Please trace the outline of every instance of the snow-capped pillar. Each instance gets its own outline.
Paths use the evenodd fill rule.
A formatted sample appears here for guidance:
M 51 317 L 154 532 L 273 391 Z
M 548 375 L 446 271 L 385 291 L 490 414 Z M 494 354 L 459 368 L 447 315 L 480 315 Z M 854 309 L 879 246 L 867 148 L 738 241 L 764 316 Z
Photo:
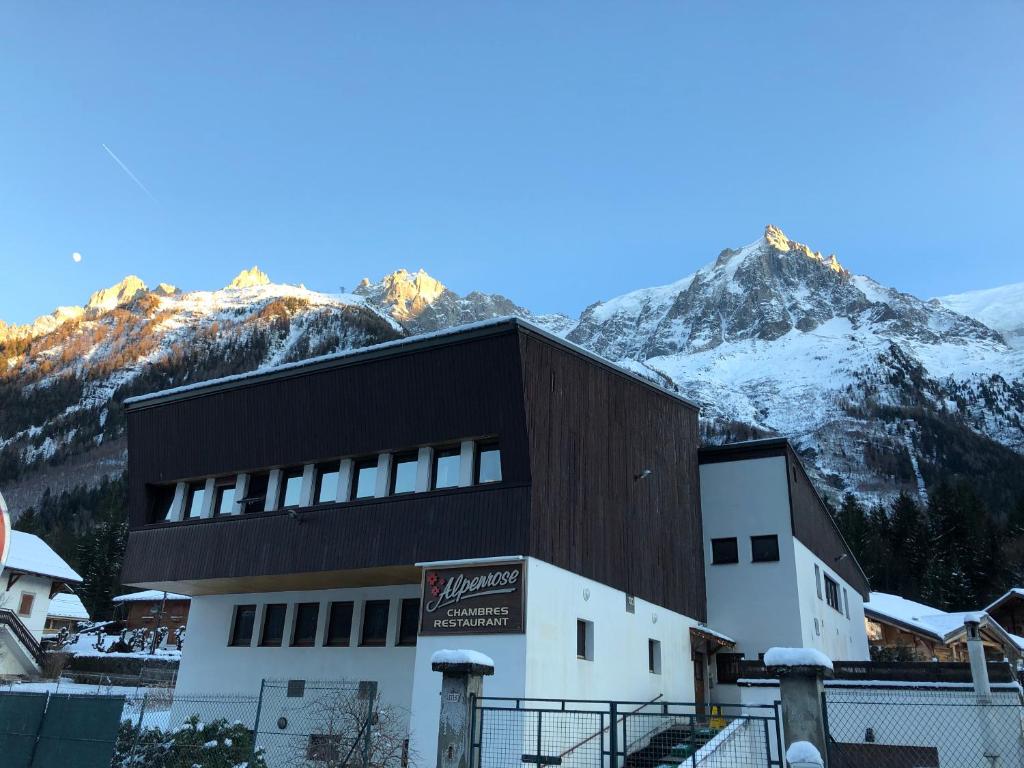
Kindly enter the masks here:
M 336 498 L 338 502 L 346 502 L 350 500 L 352 488 L 354 462 L 350 459 L 342 459 L 340 463 Z
M 167 514 L 166 520 L 175 522 L 183 519 L 188 490 L 188 483 L 184 482 L 177 482 L 175 489 L 175 493 L 170 507 Z
M 460 449 L 460 464 L 459 487 L 467 487 L 473 485 L 474 477 L 475 447 L 474 441 L 468 440 L 461 442 Z
M 975 691 L 980 699 L 989 700 L 991 691 L 983 642 L 980 633 L 980 625 L 982 616 L 975 614 L 968 614 L 964 620 L 972 680 Z
M 249 479 L 250 476 L 246 473 L 237 474 L 234 495 L 234 501 L 230 510 L 230 515 L 237 515 L 242 513 L 243 509 L 243 505 L 239 500 L 244 498 L 248 495 Z
M 209 518 L 213 516 L 216 492 L 216 479 L 211 477 L 206 479 L 204 487 L 203 503 L 200 513 L 200 518 Z
M 308 464 L 304 466 L 300 492 L 300 496 L 299 507 L 306 507 L 311 506 L 317 501 L 313 498 L 315 491 L 316 464 Z
M 436 767 L 441 768 L 471 768 L 473 734 L 470 729 L 474 721 L 472 710 L 475 698 L 481 696 L 483 691 L 483 677 L 495 674 L 493 660 L 473 651 L 439 651 L 432 656 L 432 670 L 442 674 Z
M 378 455 L 378 461 L 375 492 L 375 497 L 381 498 L 388 496 L 391 477 L 391 470 L 393 459 L 393 454 L 385 452 Z
M 828 767 L 828 755 L 823 681 L 833 675 L 832 661 L 815 649 L 797 648 L 771 648 L 765 655 L 764 662 L 770 675 L 779 679 L 782 708 L 782 723 L 786 750 L 800 742 L 807 742 L 815 748 L 822 758 L 824 768 Z
M 276 509 L 278 497 L 279 497 L 282 478 L 282 469 L 272 469 L 269 474 L 267 491 L 264 510 L 268 512 Z
M 418 452 L 417 463 L 417 473 L 415 489 L 416 492 L 422 492 L 431 490 L 433 451 L 432 447 L 421 447 Z

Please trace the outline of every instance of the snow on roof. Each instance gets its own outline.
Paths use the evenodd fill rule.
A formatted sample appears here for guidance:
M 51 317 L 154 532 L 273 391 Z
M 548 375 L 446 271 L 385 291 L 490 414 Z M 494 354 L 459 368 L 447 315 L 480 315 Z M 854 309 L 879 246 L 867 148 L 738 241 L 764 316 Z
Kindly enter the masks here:
M 705 625 L 698 625 L 693 629 L 720 639 L 730 644 L 735 645 L 736 641 L 732 638 Z
M 51 599 L 48 610 L 47 615 L 51 617 L 78 619 L 84 621 L 89 621 L 90 617 L 87 610 L 78 595 L 65 593 L 59 593 Z
M 1012 588 L 985 608 L 985 612 L 990 612 L 1011 597 L 1016 597 L 1024 599 L 1024 588 Z
M 179 600 L 190 601 L 190 596 L 169 592 L 165 593 L 159 590 L 146 590 L 144 591 L 121 595 L 113 598 L 112 602 L 118 603 L 125 602 L 148 601 L 163 601 L 165 594 L 167 600 Z
M 495 665 L 492 658 L 480 652 L 474 650 L 460 649 L 455 650 L 447 649 L 444 649 L 434 652 L 431 658 L 431 664 L 474 664 L 493 668 Z
M 897 595 L 877 592 L 871 592 L 869 601 L 864 604 L 865 613 L 898 622 L 940 639 L 946 632 L 939 629 L 928 619 L 938 619 L 940 623 L 943 612 L 936 608 L 909 600 Z
M 69 566 L 64 560 L 39 537 L 29 533 L 15 530 L 11 532 L 10 548 L 5 569 L 49 577 L 55 580 L 71 582 L 82 582 L 82 577 Z
M 764 658 L 765 667 L 793 667 L 798 666 L 821 667 L 829 670 L 833 670 L 833 663 L 826 655 L 816 649 L 808 648 L 797 648 L 773 647 L 766 652 Z

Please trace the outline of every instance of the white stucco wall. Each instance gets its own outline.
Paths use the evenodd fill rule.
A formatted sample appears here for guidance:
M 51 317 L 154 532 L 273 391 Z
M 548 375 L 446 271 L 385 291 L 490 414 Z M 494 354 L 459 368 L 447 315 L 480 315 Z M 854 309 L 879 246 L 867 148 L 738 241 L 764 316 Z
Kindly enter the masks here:
M 30 593 L 35 596 L 31 614 L 26 617 L 19 614 L 19 618 L 37 639 L 41 639 L 49 606 L 49 592 L 53 582 L 46 578 L 28 575 L 20 575 L 11 588 L 7 590 L 8 576 L 6 569 L 0 576 L 0 608 L 9 609 L 17 615 L 23 593 Z
M 802 646 L 818 649 L 834 660 L 851 661 L 869 660 L 870 656 L 865 626 L 863 598 L 831 568 L 800 542 L 794 540 L 794 550 L 796 569 L 796 583 L 799 596 L 802 634 Z M 844 611 L 840 612 L 830 607 L 824 597 L 824 578 L 826 574 L 837 583 L 841 602 L 849 601 L 849 619 L 843 604 Z M 822 583 L 823 597 L 818 599 L 814 568 L 816 564 L 820 568 Z

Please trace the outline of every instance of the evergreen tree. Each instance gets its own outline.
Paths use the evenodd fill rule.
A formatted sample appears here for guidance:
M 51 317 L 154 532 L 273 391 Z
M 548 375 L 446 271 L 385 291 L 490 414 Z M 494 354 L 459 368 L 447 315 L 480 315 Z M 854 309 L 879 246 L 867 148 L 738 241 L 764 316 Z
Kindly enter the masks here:
M 108 618 L 112 612 L 112 599 L 120 590 L 120 573 L 128 532 L 127 522 L 123 520 L 101 520 L 92 531 L 82 536 L 78 548 L 78 557 L 83 583 L 77 591 L 93 619 Z

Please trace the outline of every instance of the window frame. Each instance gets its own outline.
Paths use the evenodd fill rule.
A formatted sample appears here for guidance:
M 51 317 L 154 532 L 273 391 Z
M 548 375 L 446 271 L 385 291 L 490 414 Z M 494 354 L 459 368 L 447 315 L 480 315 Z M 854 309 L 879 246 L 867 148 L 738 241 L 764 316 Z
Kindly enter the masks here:
M 174 503 L 176 495 L 176 483 L 169 484 L 156 484 L 149 486 L 150 512 L 150 519 L 154 522 L 167 522 L 171 520 L 170 516 L 174 508 Z
M 404 451 L 392 454 L 388 487 L 388 495 L 403 496 L 415 493 L 418 470 L 418 451 Z M 412 487 L 408 490 L 398 491 L 397 486 L 398 474 L 400 465 L 408 465 L 411 464 L 413 468 Z
M 31 592 L 23 590 L 20 594 L 17 614 L 21 617 L 30 617 L 34 608 L 35 600 L 35 594 Z M 28 600 L 28 609 L 24 611 L 24 607 L 26 599 Z
M 251 647 L 254 636 L 255 635 L 257 606 L 256 604 L 236 604 L 233 611 L 232 620 L 228 640 L 228 647 Z M 247 642 L 239 642 L 239 629 L 240 625 L 239 620 L 241 615 L 246 611 L 251 611 L 251 620 L 249 623 Z
M 733 537 L 719 537 L 710 539 L 711 551 L 711 565 L 718 565 L 739 564 L 738 537 Z M 716 544 L 731 543 L 734 553 L 732 559 L 718 558 L 716 550 Z
M 233 515 L 232 511 L 226 512 L 221 512 L 221 506 L 225 492 L 230 490 L 232 495 L 232 499 L 231 503 L 233 508 L 235 502 L 234 495 L 237 484 L 237 476 L 226 476 L 215 479 L 214 487 L 214 495 L 212 511 L 212 517 L 219 517 Z
M 290 647 L 316 647 L 317 631 L 319 620 L 320 603 L 315 601 L 299 602 L 295 605 L 293 625 L 292 626 Z M 309 610 L 311 607 L 313 611 L 313 625 L 312 630 L 307 639 L 304 639 L 300 642 L 298 635 L 300 627 L 300 618 L 304 610 Z
M 364 457 L 354 460 L 353 464 L 350 494 L 350 500 L 354 501 L 376 497 L 376 489 L 379 472 L 379 460 L 377 456 L 371 457 Z M 373 487 L 370 494 L 362 496 L 358 495 L 359 482 L 361 471 L 373 469 Z
M 648 670 L 650 674 L 660 675 L 662 671 L 661 640 L 653 638 L 648 638 Z
M 287 603 L 268 603 L 263 606 L 262 622 L 260 622 L 259 647 L 282 647 L 284 643 L 287 620 Z M 268 639 L 267 634 L 268 625 L 271 609 L 275 609 L 275 613 L 277 608 L 282 608 L 280 636 L 274 642 L 274 639 Z
M 762 535 L 753 535 L 750 537 L 751 547 L 751 563 L 780 562 L 779 540 L 777 534 L 764 534 Z M 769 542 L 774 542 L 774 557 L 758 557 L 754 542 L 758 543 Z
M 833 609 L 842 615 L 841 600 L 838 582 L 834 580 L 826 573 L 824 574 L 825 602 Z
M 347 601 L 333 601 L 329 604 L 327 621 L 324 630 L 324 639 L 323 643 L 324 647 L 350 647 L 352 644 L 352 637 L 354 614 L 354 601 L 349 600 Z M 343 638 L 344 642 L 341 642 L 342 637 L 332 639 L 331 631 L 334 617 L 336 610 L 344 610 L 344 606 L 347 606 L 348 614 L 348 630 Z
M 576 625 L 576 656 L 577 660 L 590 661 L 594 661 L 594 622 L 586 619 L 577 618 Z
M 188 520 L 201 519 L 203 510 L 202 508 L 205 504 L 205 491 L 206 481 L 204 480 L 189 482 L 186 492 L 182 520 Z M 194 502 L 198 493 L 200 500 L 199 508 L 196 512 L 196 514 L 192 514 Z
M 239 500 L 242 505 L 241 514 L 243 515 L 260 513 L 265 511 L 266 507 L 267 496 L 269 492 L 269 488 L 270 470 L 249 473 L 247 482 L 246 493 L 242 500 Z M 257 485 L 263 485 L 263 488 L 254 492 L 254 479 Z M 258 504 L 258 508 L 252 508 Z
M 430 486 L 431 490 L 445 490 L 459 487 L 461 475 L 461 461 L 462 457 L 461 446 L 445 446 L 443 447 L 434 449 L 433 453 L 431 471 L 431 479 Z M 451 485 L 438 486 L 438 480 L 440 460 L 454 457 L 458 463 L 455 483 Z
M 360 647 L 387 647 L 388 633 L 390 626 L 390 599 L 376 599 L 374 600 L 365 600 L 363 603 L 362 620 L 360 630 Z M 366 619 L 369 612 L 370 606 L 378 607 L 383 606 L 385 613 L 385 622 L 383 636 L 380 641 L 367 639 L 367 623 Z
M 504 481 L 500 442 L 496 439 L 474 442 L 474 452 L 473 485 L 488 485 Z M 497 451 L 498 457 L 498 475 L 497 479 L 491 480 L 481 480 L 482 457 L 485 452 Z
M 398 627 L 398 633 L 395 646 L 406 647 L 415 647 L 418 643 L 419 622 L 420 614 L 420 597 L 415 597 L 401 599 L 399 608 Z M 411 621 L 412 627 L 407 626 L 407 619 Z M 412 631 L 411 636 L 407 634 L 410 628 Z M 407 615 L 407 609 L 412 611 Z
M 818 600 L 823 600 L 823 591 L 821 577 L 821 570 L 819 565 L 815 562 L 814 568 L 817 596 Z
M 313 491 L 311 503 L 315 505 L 334 504 L 338 503 L 338 490 L 337 486 L 340 478 L 341 464 L 340 460 L 332 461 L 322 462 L 315 464 Z M 335 474 L 334 488 L 333 493 L 335 498 L 328 500 L 322 500 L 321 497 L 325 475 Z
M 302 482 L 305 469 L 302 465 L 280 468 L 280 476 L 275 507 L 275 510 L 297 509 L 302 507 Z M 298 481 L 298 499 L 295 504 L 285 504 L 290 479 Z

